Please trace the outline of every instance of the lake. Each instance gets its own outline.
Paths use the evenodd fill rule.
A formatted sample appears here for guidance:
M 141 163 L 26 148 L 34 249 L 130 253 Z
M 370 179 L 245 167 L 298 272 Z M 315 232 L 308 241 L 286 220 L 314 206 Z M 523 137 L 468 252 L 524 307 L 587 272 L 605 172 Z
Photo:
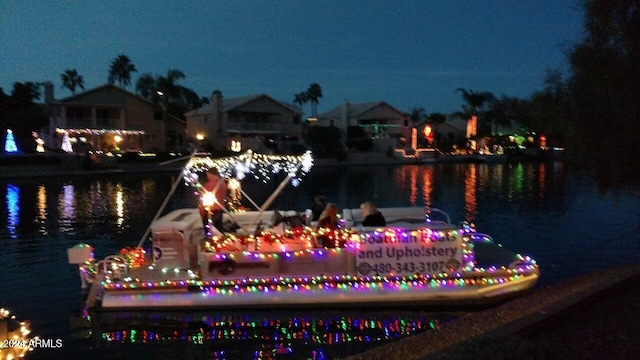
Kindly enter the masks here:
M 19 317 L 30 321 L 33 333 L 44 339 L 62 339 L 62 348 L 38 348 L 27 359 L 74 358 L 137 358 L 250 359 L 331 359 L 357 353 L 421 331 L 432 331 L 456 315 L 429 309 L 414 309 L 410 311 L 323 310 L 263 312 L 138 313 L 81 317 L 82 293 L 76 267 L 67 263 L 67 248 L 79 243 L 93 245 L 98 259 L 139 242 L 178 174 L 167 173 L 149 174 L 144 173 L 70 177 L 49 176 L 0 180 L 0 194 L 5 203 L 0 208 L 0 305 Z M 550 285 L 576 276 L 619 265 L 636 264 L 640 261 L 640 187 L 599 194 L 593 179 L 561 162 L 517 162 L 513 163 L 451 163 L 393 166 L 315 167 L 297 187 L 288 187 L 274 203 L 273 208 L 303 210 L 309 207 L 315 194 L 321 194 L 341 208 L 357 208 L 362 201 L 371 200 L 379 207 L 406 206 L 429 206 L 445 210 L 454 222 L 468 221 L 509 249 L 533 257 L 540 264 L 541 276 L 538 286 Z M 278 183 L 265 184 L 247 179 L 242 188 L 259 204 L 265 201 Z M 181 185 L 165 210 L 197 204 L 193 192 Z

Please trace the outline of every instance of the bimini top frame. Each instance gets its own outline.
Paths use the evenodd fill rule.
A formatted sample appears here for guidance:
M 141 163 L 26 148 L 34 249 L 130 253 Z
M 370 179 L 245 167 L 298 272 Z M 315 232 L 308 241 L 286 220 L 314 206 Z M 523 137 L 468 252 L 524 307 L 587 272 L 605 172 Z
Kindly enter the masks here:
M 255 218 L 249 225 L 250 229 L 257 223 L 261 216 L 271 205 L 289 182 L 296 187 L 313 166 L 313 158 L 310 150 L 299 156 L 289 155 L 275 155 L 259 154 L 250 150 L 236 156 L 219 158 L 201 157 L 192 157 L 185 167 L 182 174 L 186 184 L 192 186 L 201 191 L 203 187 L 199 180 L 201 174 L 212 168 L 216 168 L 222 178 L 229 179 L 235 178 L 240 181 L 249 175 L 267 182 L 280 173 L 287 173 L 286 177 L 263 204 L 259 206 L 243 190 L 242 195 L 253 204 L 258 211 Z

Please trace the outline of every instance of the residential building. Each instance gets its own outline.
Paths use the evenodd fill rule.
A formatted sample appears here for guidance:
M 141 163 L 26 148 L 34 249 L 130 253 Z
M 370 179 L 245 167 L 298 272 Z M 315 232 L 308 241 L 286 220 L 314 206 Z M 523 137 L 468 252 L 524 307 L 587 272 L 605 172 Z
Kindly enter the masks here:
M 74 151 L 96 150 L 101 151 L 137 151 L 152 152 L 179 151 L 185 149 L 186 141 L 186 121 L 168 114 L 163 108 L 140 96 L 113 85 L 108 84 L 56 101 L 53 96 L 53 85 L 49 82 L 45 87 L 45 103 L 52 113 L 48 133 L 48 146 L 61 148 L 63 139 L 66 135 L 74 145 Z M 53 139 L 57 140 L 54 146 Z
M 410 116 L 404 112 L 400 111 L 383 101 L 367 103 L 351 103 L 345 100 L 342 104 L 326 112 L 318 114 L 316 118 L 310 118 L 308 123 L 312 126 L 323 126 L 325 127 L 334 126 L 339 129 L 341 139 L 348 140 L 348 129 L 351 127 L 360 127 L 373 138 L 373 142 L 374 150 L 387 151 L 406 142 L 411 136 L 411 129 Z
M 359 126 L 364 128 L 366 132 L 374 137 L 395 136 L 410 136 L 410 128 L 411 130 L 410 117 L 405 113 L 400 111 L 383 101 L 367 103 L 351 103 L 345 100 L 342 104 L 329 111 L 318 114 L 315 119 L 310 119 L 311 125 L 324 126 L 334 126 L 340 129 L 342 136 L 346 138 L 347 130 L 350 126 Z
M 289 145 L 298 144 L 301 138 L 301 123 L 302 111 L 289 104 L 284 103 L 264 94 L 225 99 L 220 91 L 214 91 L 211 97 L 210 104 L 185 114 L 187 125 L 187 133 L 188 137 L 213 150 L 230 149 L 240 151 L 247 149 L 252 149 L 256 151 L 264 151 L 270 148 L 286 152 Z

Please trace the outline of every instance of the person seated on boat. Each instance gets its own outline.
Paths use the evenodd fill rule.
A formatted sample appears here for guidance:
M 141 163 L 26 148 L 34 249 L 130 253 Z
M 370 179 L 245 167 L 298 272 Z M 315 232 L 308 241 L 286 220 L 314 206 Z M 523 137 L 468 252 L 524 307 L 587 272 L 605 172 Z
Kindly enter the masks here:
M 367 201 L 362 203 L 360 207 L 361 208 L 363 217 L 362 226 L 386 226 L 386 220 L 382 214 L 375 206 L 372 202 Z
M 316 195 L 314 198 L 314 201 L 310 209 L 312 213 L 312 214 L 311 218 L 309 222 L 311 222 L 318 221 L 320 216 L 322 212 L 325 208 L 326 204 L 324 196 L 320 195 Z
M 207 235 L 213 233 L 209 227 L 210 222 L 218 231 L 223 232 L 224 231 L 223 222 L 223 217 L 225 202 L 224 202 L 227 196 L 227 186 L 225 180 L 221 178 L 217 169 L 215 168 L 211 168 L 206 173 L 206 182 L 204 183 L 200 199 L 199 209 Z M 207 204 L 203 203 L 206 197 L 211 194 L 213 195 L 213 204 Z
M 333 203 L 328 203 L 325 207 L 318 220 L 316 230 L 336 230 L 339 228 L 338 213 L 339 211 L 337 205 Z M 328 248 L 334 248 L 343 246 L 344 244 L 340 242 L 340 240 L 326 233 L 320 232 L 316 239 L 316 246 Z
M 339 210 L 335 203 L 328 203 L 322 212 L 319 217 L 318 222 L 317 228 L 321 228 L 338 229 L 338 219 L 337 215 Z

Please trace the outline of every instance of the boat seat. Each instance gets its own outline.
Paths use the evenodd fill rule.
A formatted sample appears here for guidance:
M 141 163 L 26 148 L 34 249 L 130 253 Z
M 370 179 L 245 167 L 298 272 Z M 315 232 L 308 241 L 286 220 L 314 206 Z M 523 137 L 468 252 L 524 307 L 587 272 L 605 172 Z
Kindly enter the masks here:
M 418 224 L 423 225 L 425 220 L 426 212 L 423 207 L 400 207 L 396 208 L 377 208 L 385 218 L 387 226 L 400 227 L 406 227 L 410 228 Z M 366 230 L 373 230 L 377 227 L 362 227 L 362 223 L 364 217 L 360 208 L 351 209 L 347 208 L 343 210 L 343 219 L 345 222 L 347 228 L 352 228 Z

